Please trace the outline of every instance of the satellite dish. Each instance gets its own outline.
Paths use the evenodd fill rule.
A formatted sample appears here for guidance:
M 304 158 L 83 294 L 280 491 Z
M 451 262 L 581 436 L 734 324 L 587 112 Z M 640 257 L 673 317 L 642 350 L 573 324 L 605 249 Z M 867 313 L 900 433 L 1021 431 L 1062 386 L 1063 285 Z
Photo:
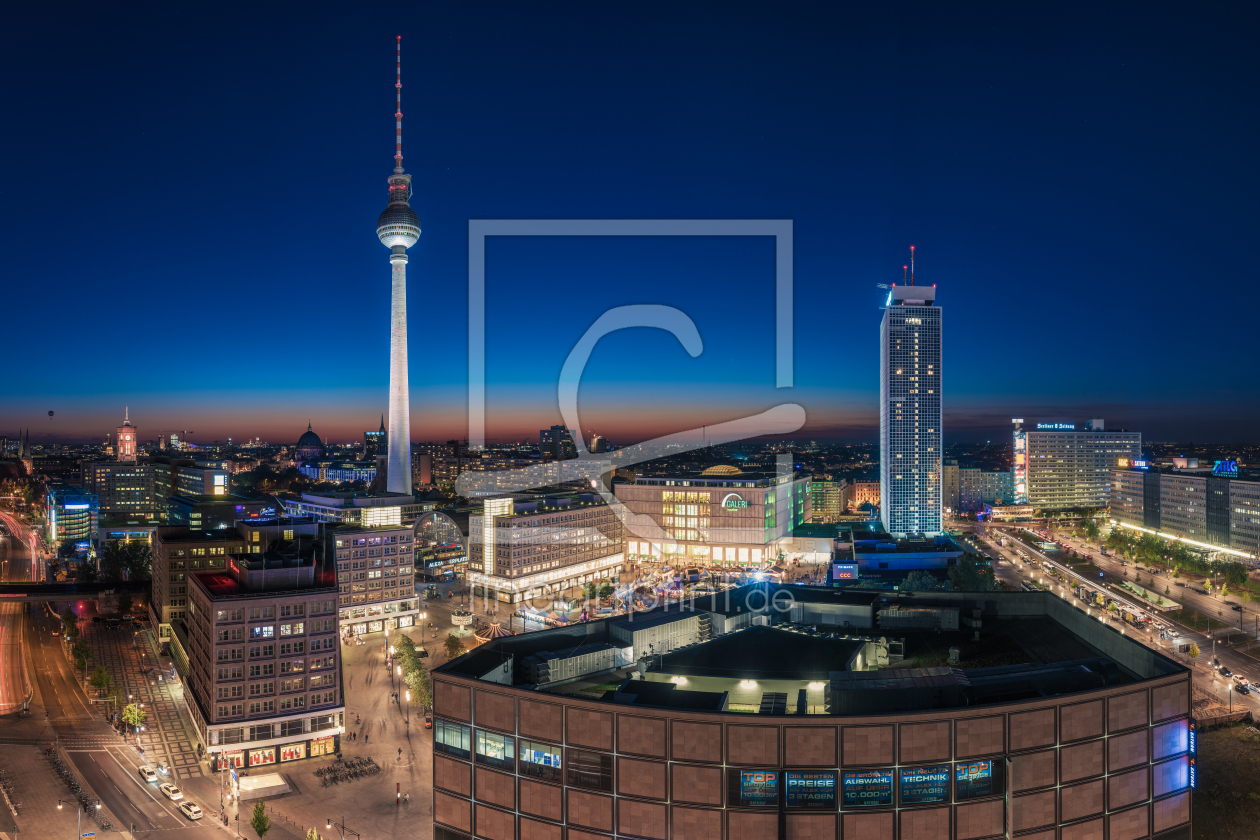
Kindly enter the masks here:
M 47 412 L 50 417 L 54 415 L 54 411 L 51 410 Z

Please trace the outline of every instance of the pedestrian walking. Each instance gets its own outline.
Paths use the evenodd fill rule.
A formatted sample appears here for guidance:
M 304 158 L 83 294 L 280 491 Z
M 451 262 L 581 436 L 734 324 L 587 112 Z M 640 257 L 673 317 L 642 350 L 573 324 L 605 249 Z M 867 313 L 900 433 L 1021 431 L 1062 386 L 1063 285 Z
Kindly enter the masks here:
M 409 803 L 409 793 L 405 794 L 404 795 L 404 803 Z
M 402 749 L 401 748 L 398 748 L 398 754 L 399 760 L 401 757 Z
M 365 734 L 365 745 L 368 741 L 370 736 L 367 734 Z

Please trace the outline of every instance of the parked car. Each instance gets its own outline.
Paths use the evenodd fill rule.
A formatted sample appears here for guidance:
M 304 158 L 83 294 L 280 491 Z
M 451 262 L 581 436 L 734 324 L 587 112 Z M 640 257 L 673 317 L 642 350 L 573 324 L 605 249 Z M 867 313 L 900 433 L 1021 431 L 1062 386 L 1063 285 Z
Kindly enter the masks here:
M 190 820 L 194 820 L 201 819 L 203 815 L 202 810 L 194 803 L 185 801 L 178 806 L 180 811 Z
M 157 774 L 151 766 L 143 765 L 138 768 L 138 772 L 141 778 L 148 782 L 153 782 L 158 780 Z
M 161 785 L 159 789 L 166 797 L 172 801 L 182 799 L 183 797 L 182 791 L 175 785 L 171 783 L 166 783 Z
M 431 716 L 426 715 L 424 719 L 424 729 L 432 729 L 433 725 L 433 721 Z

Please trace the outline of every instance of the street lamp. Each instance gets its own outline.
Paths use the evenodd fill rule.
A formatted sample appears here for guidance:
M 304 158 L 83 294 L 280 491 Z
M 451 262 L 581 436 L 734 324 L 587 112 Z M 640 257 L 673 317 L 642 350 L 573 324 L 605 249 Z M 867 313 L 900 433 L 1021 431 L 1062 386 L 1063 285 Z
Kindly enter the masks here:
M 343 817 L 342 823 L 335 823 L 328 817 L 326 828 L 329 830 L 335 826 L 340 830 L 341 836 L 341 840 L 345 840 L 346 835 L 351 835 L 361 840 L 361 835 L 356 832 L 352 831 L 345 826 Z
M 84 807 L 78 808 L 78 814 L 76 834 L 76 838 L 81 837 L 81 820 Z M 84 806 L 94 803 L 95 809 L 99 810 L 102 806 L 100 800 L 96 800 L 88 799 L 83 802 Z M 74 801 L 58 799 L 57 810 L 61 810 L 65 804 L 80 804 Z
M 410 693 L 409 689 L 405 691 L 405 695 L 407 703 L 405 714 L 405 723 L 409 725 L 409 713 Z

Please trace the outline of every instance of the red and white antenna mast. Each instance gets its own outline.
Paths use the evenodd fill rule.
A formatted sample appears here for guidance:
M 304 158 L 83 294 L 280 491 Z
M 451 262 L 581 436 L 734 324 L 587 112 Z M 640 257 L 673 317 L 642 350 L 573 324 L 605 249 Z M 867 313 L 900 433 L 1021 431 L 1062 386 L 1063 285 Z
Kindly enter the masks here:
M 402 126 L 401 95 L 401 36 L 397 36 L 396 57 L 396 94 L 397 98 L 396 123 L 396 138 L 395 173 L 403 173 L 402 152 Z
M 915 246 L 911 244 L 910 249 L 911 253 L 910 270 L 910 278 L 909 283 L 912 287 L 915 285 L 914 276 L 914 268 Z

